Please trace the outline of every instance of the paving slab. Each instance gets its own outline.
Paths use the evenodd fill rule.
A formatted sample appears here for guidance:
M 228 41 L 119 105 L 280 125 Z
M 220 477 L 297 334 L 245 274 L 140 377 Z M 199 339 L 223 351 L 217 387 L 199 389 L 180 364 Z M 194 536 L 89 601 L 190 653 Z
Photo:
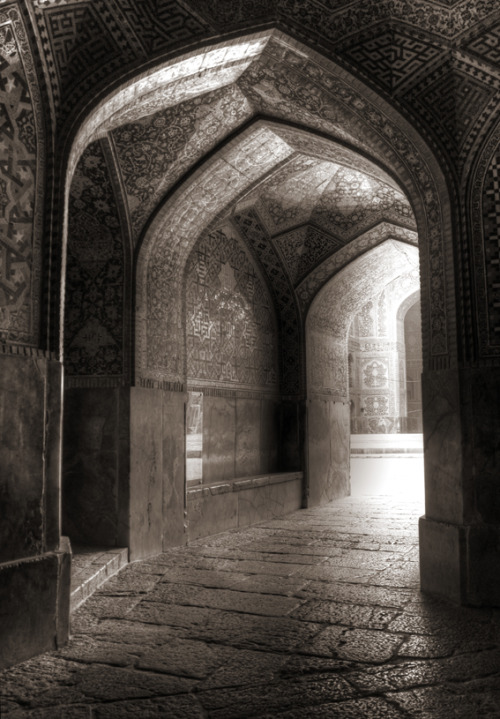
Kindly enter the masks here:
M 420 593 L 418 581 L 418 518 L 424 512 L 421 502 L 379 495 L 348 498 L 321 508 L 305 510 L 240 531 L 226 532 L 124 567 L 72 614 L 72 638 L 64 647 L 0 672 L 0 719 L 124 719 L 128 717 L 182 719 L 468 719 L 500 719 L 500 610 L 461 608 Z

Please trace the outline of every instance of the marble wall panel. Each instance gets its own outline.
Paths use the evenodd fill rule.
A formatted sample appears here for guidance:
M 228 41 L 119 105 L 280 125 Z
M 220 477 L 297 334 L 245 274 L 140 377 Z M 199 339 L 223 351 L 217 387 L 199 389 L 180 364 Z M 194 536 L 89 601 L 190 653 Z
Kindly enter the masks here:
M 460 524 L 464 513 L 462 440 L 461 429 L 459 379 L 457 371 L 425 371 L 422 376 L 422 383 L 425 484 L 425 495 L 426 517 L 436 520 Z
M 443 596 L 456 602 L 460 602 L 464 597 L 464 563 L 463 559 L 465 542 L 463 534 L 459 527 L 443 522 L 435 521 L 427 517 L 420 517 L 419 528 L 420 578 L 422 591 Z
M 2 440 L 0 446 L 0 561 L 8 561 L 18 558 L 40 554 L 45 550 L 44 481 L 44 453 L 46 446 L 44 442 L 44 426 L 46 419 L 45 391 L 48 383 L 48 361 L 42 358 L 13 356 L 0 354 L 0 429 Z M 50 509 L 51 526 L 57 521 L 55 515 L 58 504 Z M 50 498 L 53 504 L 57 493 L 51 485 Z
M 65 391 L 64 404 L 63 467 L 62 507 L 63 519 L 63 530 L 74 542 L 108 546 L 127 545 L 128 480 L 128 390 L 117 388 L 70 388 Z
M 469 563 L 467 575 L 468 580 L 467 591 L 468 589 L 467 603 L 477 606 L 500 606 L 500 529 L 497 518 L 497 526 L 487 526 L 471 527 L 467 533 L 467 558 Z
M 238 517 L 238 527 L 245 527 L 267 519 L 277 518 L 300 508 L 302 501 L 302 481 L 298 480 L 256 487 L 239 492 Z
M 211 494 L 208 488 L 190 494 L 188 502 L 188 532 L 189 540 L 192 541 L 198 538 L 215 534 L 238 526 L 238 493 L 232 491 L 219 494 Z
M 301 403 L 292 401 L 283 401 L 280 407 L 280 426 L 279 465 L 281 471 L 296 471 L 301 470 L 304 453 L 303 441 L 304 431 L 304 408 Z
M 46 398 L 47 421 L 45 427 L 45 484 L 46 490 L 45 513 L 45 551 L 53 551 L 59 546 L 61 534 L 61 513 L 60 509 L 61 493 L 61 465 L 62 443 L 62 395 L 63 367 L 61 363 L 54 361 L 49 361 L 47 369 Z
M 308 506 L 314 506 L 326 504 L 336 498 L 347 496 L 350 492 L 349 446 L 350 438 L 350 419 L 348 402 L 338 402 L 329 399 L 313 398 L 308 401 L 307 409 L 308 441 Z
M 276 472 L 278 468 L 280 445 L 280 406 L 278 400 L 262 399 L 260 403 L 260 468 L 258 473 L 262 474 L 270 472 Z
M 236 403 L 236 410 L 235 417 L 236 421 L 235 438 L 235 477 L 241 477 L 259 474 L 262 466 L 261 431 L 261 400 L 237 398 Z
M 0 669 L 22 661 L 36 654 L 51 650 L 67 641 L 69 630 L 69 609 L 71 556 L 68 550 L 46 554 L 26 561 L 0 565 L 0 585 L 2 589 L 2 611 L 0 615 Z
M 463 419 L 463 443 L 466 466 L 466 486 L 473 486 L 473 496 L 466 496 L 465 517 L 469 516 L 472 522 L 482 522 L 492 525 L 500 525 L 500 437 L 499 433 L 500 421 L 500 369 L 490 367 L 486 369 L 463 370 L 460 374 L 462 393 Z
M 162 391 L 138 387 L 132 387 L 131 392 L 130 431 L 130 471 L 129 556 L 132 561 L 156 554 L 162 551 L 163 545 L 163 482 Z
M 162 452 L 163 492 L 163 548 L 184 544 L 187 538 L 184 527 L 185 495 L 185 463 L 185 440 L 184 419 L 186 398 L 184 393 L 163 391 L 162 396 L 162 435 L 163 439 Z
M 232 479 L 235 475 L 236 420 L 236 399 L 229 397 L 216 397 L 205 394 L 204 400 L 203 447 L 203 483 L 210 483 Z

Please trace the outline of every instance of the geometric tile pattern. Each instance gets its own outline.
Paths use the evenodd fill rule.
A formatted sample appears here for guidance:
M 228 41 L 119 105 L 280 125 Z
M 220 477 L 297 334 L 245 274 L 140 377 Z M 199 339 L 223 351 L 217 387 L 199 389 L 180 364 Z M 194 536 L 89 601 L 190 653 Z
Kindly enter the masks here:
M 500 22 L 486 30 L 483 29 L 480 35 L 464 45 L 464 49 L 466 49 L 468 53 L 472 53 L 476 55 L 484 61 L 490 63 L 495 67 L 500 66 Z
M 87 147 L 78 164 L 71 186 L 69 211 L 67 270 L 64 335 L 65 339 L 65 366 L 68 376 L 116 377 L 124 374 L 126 363 L 124 352 L 124 318 L 125 260 L 120 217 L 111 179 L 102 144 L 97 141 Z
M 147 54 L 155 53 L 163 47 L 182 41 L 187 40 L 208 30 L 210 26 L 205 22 L 196 17 L 185 8 L 182 3 L 175 0 L 141 0 L 140 6 L 135 0 L 127 0 L 121 3 L 121 9 L 130 24 L 136 31 Z
M 500 347 L 500 146 L 491 159 L 484 181 L 482 208 L 484 240 L 484 253 L 486 276 L 486 295 L 489 333 L 488 340 L 490 345 Z
M 95 64 L 101 63 L 119 55 L 120 51 L 119 45 L 103 18 L 95 2 L 81 2 L 77 5 L 58 7 L 50 7 L 46 10 L 45 19 L 61 87 L 63 88 L 72 82 L 76 78 L 86 74 L 88 68 Z
M 486 73 L 462 63 L 460 68 L 448 64 L 444 64 L 410 92 L 407 97 L 426 115 L 432 114 L 448 135 L 448 144 L 455 155 L 469 135 L 477 125 L 478 120 L 495 92 L 495 84 L 491 83 Z
M 4 341 L 36 344 L 38 332 L 40 261 L 40 240 L 35 211 L 41 212 L 39 184 L 43 175 L 37 166 L 37 151 L 43 157 L 43 138 L 39 124 L 41 110 L 32 69 L 32 59 L 26 56 L 28 50 L 25 35 L 16 9 L 12 9 L 9 13 L 0 12 L 0 338 Z
M 395 28 L 389 25 L 363 34 L 356 39 L 350 38 L 343 48 L 343 54 L 357 65 L 365 75 L 376 78 L 379 83 L 390 91 L 397 91 L 409 81 L 413 82 L 423 68 L 444 54 L 443 49 L 438 44 L 425 40 L 421 37 L 416 37 L 414 33 L 405 32 L 402 28 Z
M 219 230 L 202 237 L 195 246 L 186 267 L 186 313 L 187 379 L 209 384 L 214 383 L 219 387 L 243 387 L 247 389 L 268 389 L 277 385 L 278 377 L 278 354 L 276 324 L 273 305 L 267 289 L 242 246 L 233 236 Z

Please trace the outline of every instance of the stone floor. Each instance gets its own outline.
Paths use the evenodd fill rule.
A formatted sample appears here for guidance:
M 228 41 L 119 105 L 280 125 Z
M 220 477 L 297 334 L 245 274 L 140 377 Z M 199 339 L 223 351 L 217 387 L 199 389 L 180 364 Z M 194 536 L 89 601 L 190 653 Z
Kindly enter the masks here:
M 417 518 L 422 512 L 421 500 L 367 496 L 344 499 L 325 508 L 306 510 L 238 532 L 229 532 L 124 568 L 73 614 L 73 636 L 68 646 L 0 673 L 1 719 L 88 719 L 165 717 L 169 719 L 307 719 L 500 718 L 500 611 L 458 608 L 420 594 L 418 584 Z

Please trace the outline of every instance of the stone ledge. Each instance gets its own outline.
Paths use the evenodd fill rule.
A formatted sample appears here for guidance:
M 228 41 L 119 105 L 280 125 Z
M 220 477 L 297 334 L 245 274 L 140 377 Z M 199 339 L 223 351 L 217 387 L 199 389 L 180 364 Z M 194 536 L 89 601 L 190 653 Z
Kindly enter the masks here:
M 217 495 L 232 492 L 238 492 L 254 488 L 259 487 L 293 481 L 303 478 L 303 472 L 295 472 L 275 473 L 241 478 L 237 478 L 221 483 L 214 483 L 204 486 L 198 486 L 187 490 L 188 499 L 197 499 L 211 495 Z
M 71 583 L 70 608 L 72 612 L 85 601 L 102 585 L 128 563 L 128 548 L 107 548 L 99 550 L 98 548 L 88 548 L 80 552 L 76 551 L 73 555 L 73 563 Z

